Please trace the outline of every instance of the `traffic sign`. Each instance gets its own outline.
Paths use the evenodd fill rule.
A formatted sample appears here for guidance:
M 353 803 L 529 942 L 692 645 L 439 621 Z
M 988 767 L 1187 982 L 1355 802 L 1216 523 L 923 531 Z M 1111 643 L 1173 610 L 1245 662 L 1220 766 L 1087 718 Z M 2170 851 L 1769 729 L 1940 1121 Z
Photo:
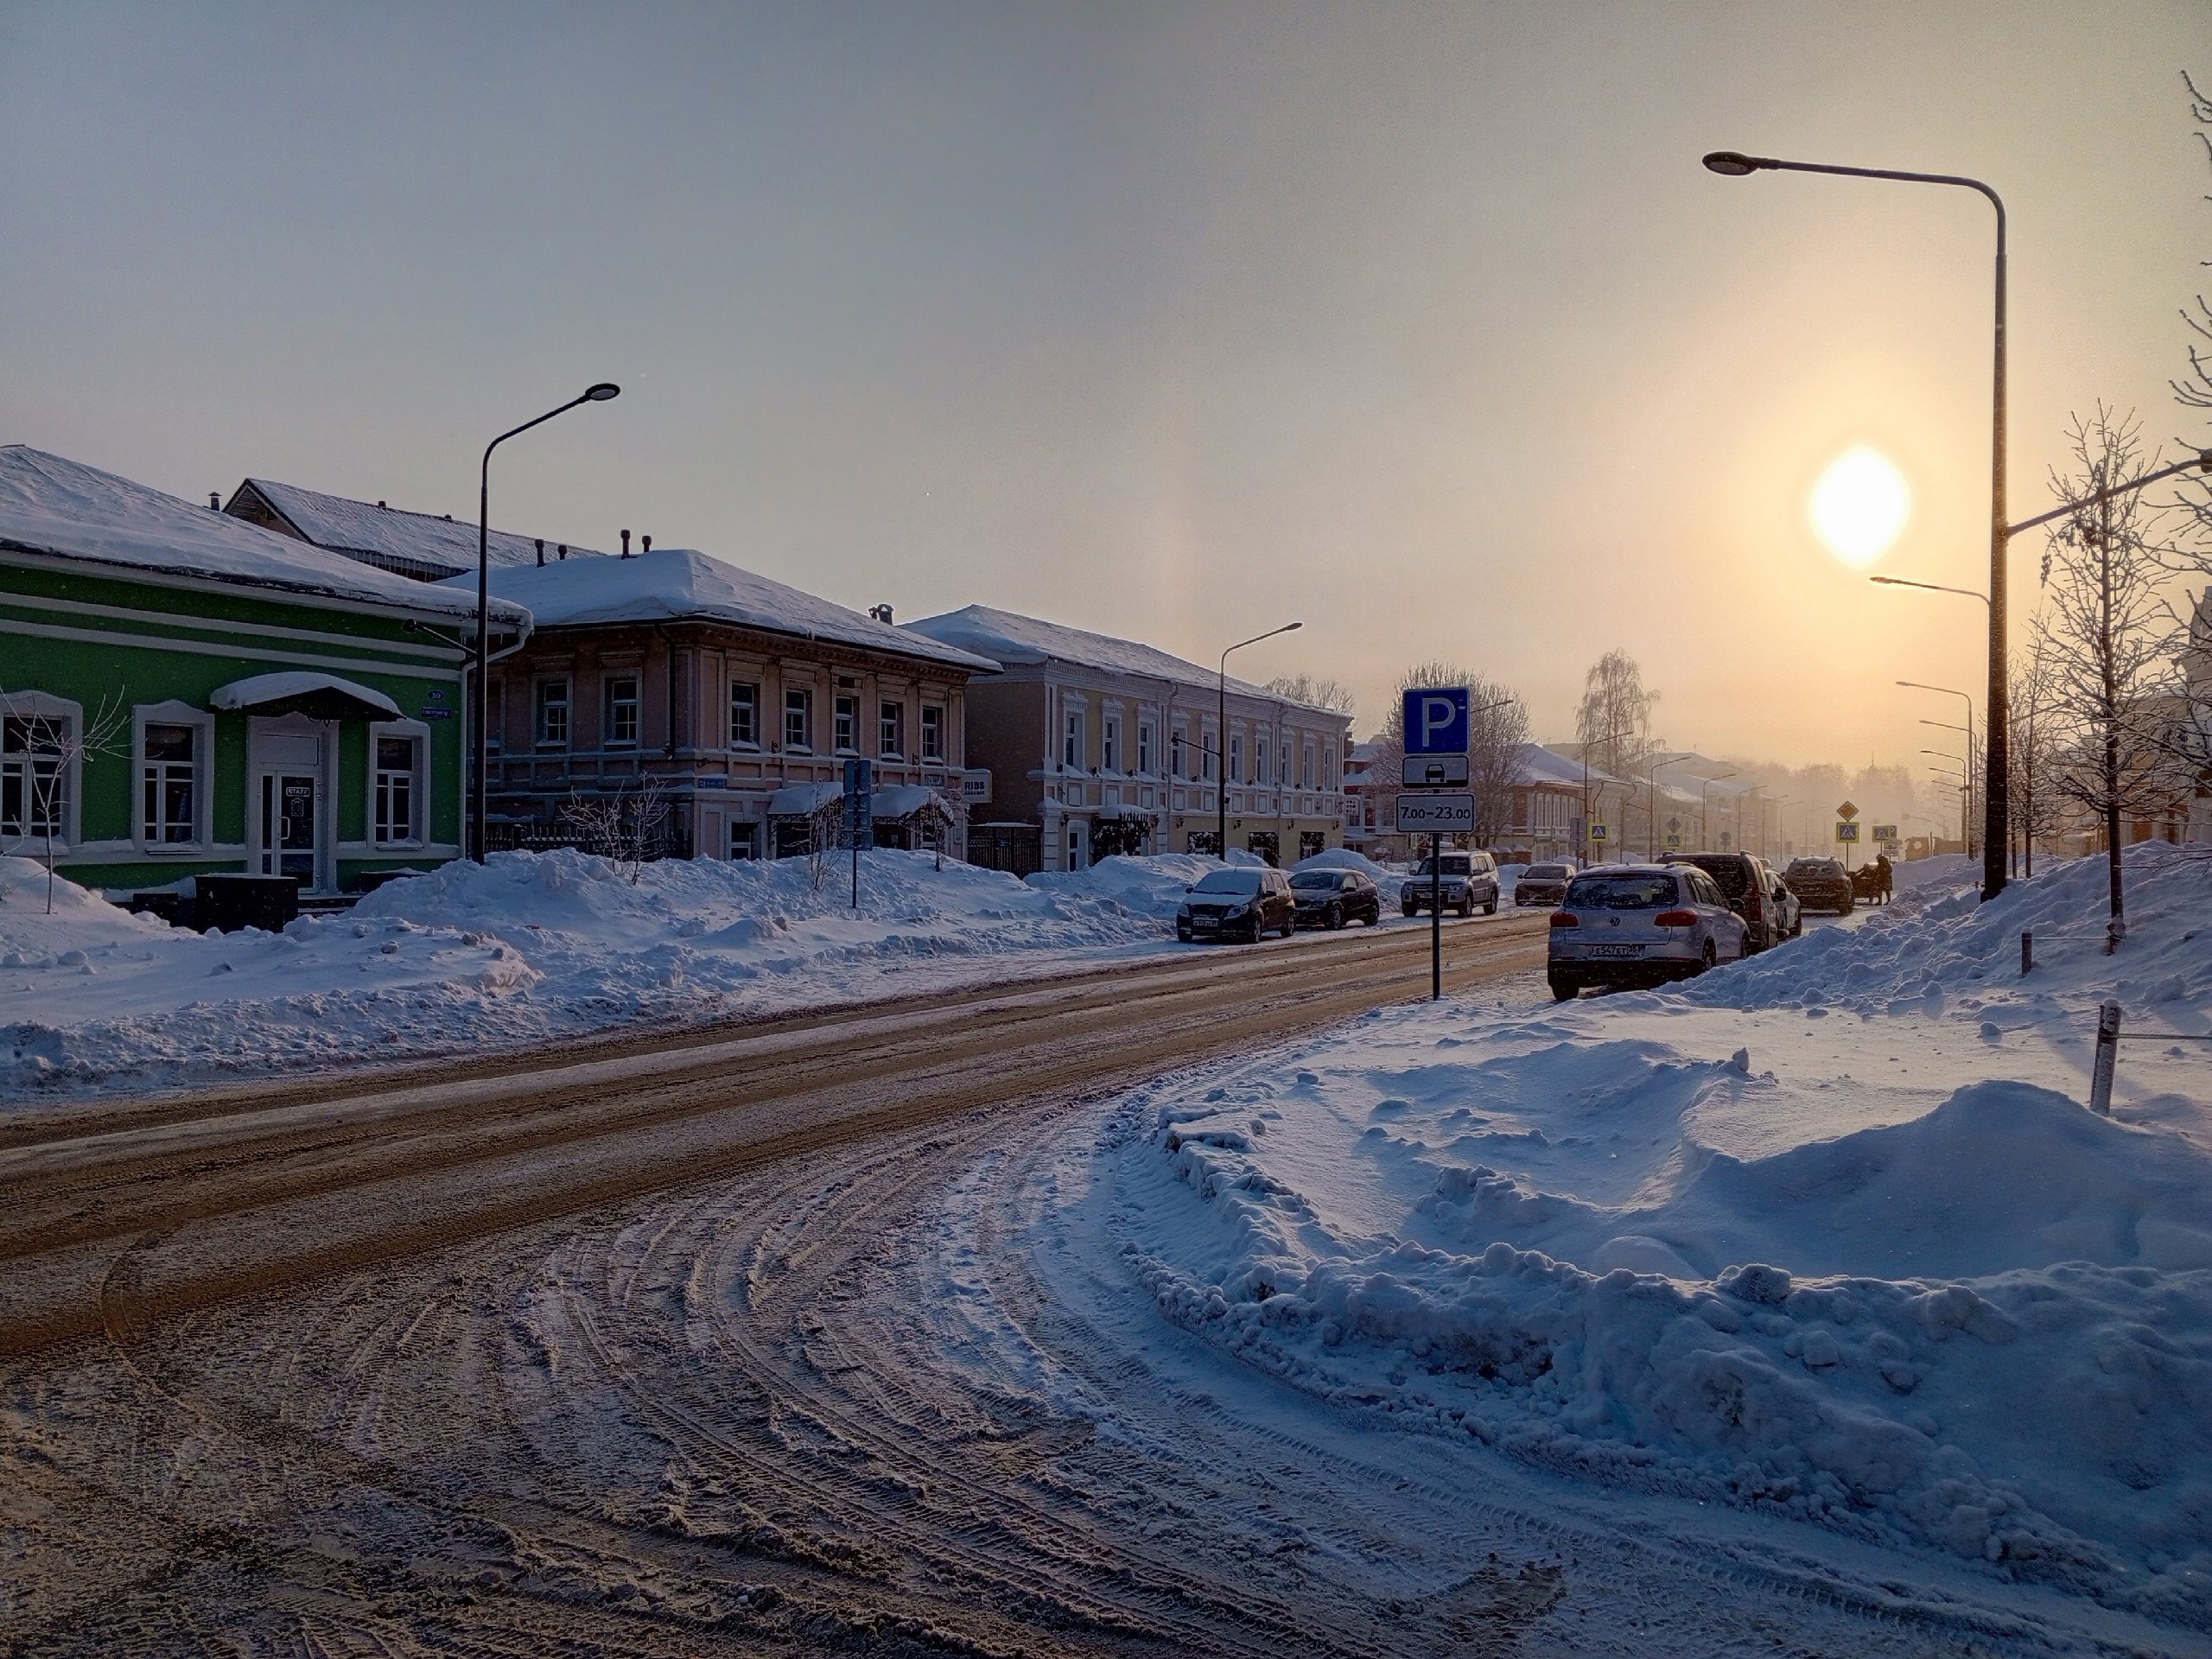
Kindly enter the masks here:
M 1465 753 L 1408 754 L 1402 758 L 1402 784 L 1408 788 L 1467 787 L 1470 779 L 1468 757 Z
M 1470 694 L 1466 687 L 1413 689 L 1404 691 L 1402 715 L 1404 750 L 1407 754 L 1465 754 L 1469 751 Z
M 1857 842 L 1859 838 L 1859 826 L 1855 823 L 1840 819 L 1837 823 L 1835 838 L 1838 842 Z
M 1682 827 L 1681 818 L 1671 816 L 1667 821 L 1667 827 L 1669 832 L 1679 832 Z
M 1891 824 L 1875 824 L 1872 831 L 1872 838 L 1878 842 L 1891 842 L 1899 839 L 1897 825 Z
M 1681 836 L 1677 833 L 1669 833 L 1665 838 L 1666 845 L 1670 850 L 1679 849 L 1681 844 Z
M 1471 793 L 1439 794 L 1402 794 L 1395 797 L 1395 828 L 1398 832 L 1429 834 L 1470 833 L 1475 829 L 1475 798 Z
M 1595 844 L 1610 842 L 1610 825 L 1601 822 L 1592 822 L 1588 828 L 1588 840 Z
M 1847 799 L 1837 807 L 1836 811 L 1839 818 L 1847 822 L 1855 819 L 1859 814 L 1859 809 Z

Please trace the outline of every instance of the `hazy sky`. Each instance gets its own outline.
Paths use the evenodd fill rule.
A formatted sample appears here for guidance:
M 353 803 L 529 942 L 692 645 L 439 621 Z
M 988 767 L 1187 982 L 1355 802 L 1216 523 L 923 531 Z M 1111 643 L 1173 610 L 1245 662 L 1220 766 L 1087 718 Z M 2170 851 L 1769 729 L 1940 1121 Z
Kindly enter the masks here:
M 495 523 L 611 548 L 622 525 L 903 620 L 976 601 L 1144 639 L 1210 664 L 1222 644 L 1295 616 L 1306 628 L 1236 659 L 1252 677 L 1304 669 L 1351 682 L 1367 730 L 1404 662 L 1455 657 L 1524 691 L 1540 737 L 1567 735 L 1585 666 L 1615 645 L 1643 662 L 1672 741 L 1790 760 L 1914 760 L 1938 700 L 1895 690 L 1897 677 L 1973 687 L 1983 673 L 1978 605 L 1875 588 L 1819 549 L 1803 504 L 1826 462 L 1861 442 L 1893 456 L 1916 490 L 1912 524 L 1878 569 L 1978 586 L 1986 556 L 1990 213 L 1967 193 L 1768 175 L 1726 181 L 1697 165 L 1711 148 L 1982 175 L 2012 210 L 2013 516 L 2039 508 L 2068 411 L 2101 398 L 2143 410 L 2152 437 L 2202 436 L 2166 392 L 2184 347 L 2178 309 L 2212 277 L 2212 173 L 2190 137 L 2178 70 L 2212 78 L 2212 7 L 2199 0 L 2064 4 L 1008 4 L 141 6 L 4 3 L 0 22 L 0 441 L 26 441 L 194 498 L 251 474 L 471 518 L 481 444 L 601 377 L 625 391 L 503 448 L 493 475 Z M 2032 592 L 2037 548 L 2021 548 L 2014 582 Z

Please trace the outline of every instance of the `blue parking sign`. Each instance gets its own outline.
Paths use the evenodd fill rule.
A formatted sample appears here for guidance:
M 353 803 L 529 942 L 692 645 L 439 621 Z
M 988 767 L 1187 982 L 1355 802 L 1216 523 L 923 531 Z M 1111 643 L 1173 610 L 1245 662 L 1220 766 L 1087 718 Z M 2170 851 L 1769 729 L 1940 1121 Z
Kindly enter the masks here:
M 1410 689 L 1403 693 L 1404 752 L 1409 754 L 1463 754 L 1469 752 L 1470 693 L 1466 687 Z

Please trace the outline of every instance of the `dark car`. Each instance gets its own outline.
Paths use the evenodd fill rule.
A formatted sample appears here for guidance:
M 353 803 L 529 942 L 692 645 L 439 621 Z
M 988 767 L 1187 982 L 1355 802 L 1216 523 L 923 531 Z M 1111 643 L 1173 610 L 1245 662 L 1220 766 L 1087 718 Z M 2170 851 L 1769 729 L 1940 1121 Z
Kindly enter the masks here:
M 1787 923 L 1780 915 L 1771 893 L 1776 883 L 1759 857 L 1742 852 L 1702 852 L 1665 855 L 1663 863 L 1692 865 L 1704 871 L 1717 885 L 1732 910 L 1746 922 L 1749 950 L 1764 950 L 1789 936 Z
M 1784 872 L 1783 881 L 1806 910 L 1828 911 L 1839 915 L 1851 914 L 1856 905 L 1851 880 L 1838 860 L 1810 856 L 1794 859 Z
M 1363 874 L 1350 870 L 1318 868 L 1292 872 L 1289 881 L 1298 925 L 1337 929 L 1354 921 L 1379 924 L 1381 910 L 1380 893 L 1374 882 Z
M 1575 873 L 1576 866 L 1569 860 L 1529 864 L 1522 872 L 1516 883 L 1515 901 L 1517 908 L 1533 906 L 1554 906 L 1562 902 L 1567 885 Z
M 1175 921 L 1178 938 L 1185 942 L 1205 938 L 1239 938 L 1255 943 L 1271 930 L 1290 938 L 1296 926 L 1296 907 L 1287 877 L 1275 869 L 1243 867 L 1213 870 L 1188 889 Z
M 1446 850 L 1440 861 L 1424 856 L 1401 887 L 1402 914 L 1410 918 L 1428 906 L 1433 893 L 1439 898 L 1439 909 L 1456 909 L 1462 917 L 1471 916 L 1478 906 L 1487 915 L 1495 914 L 1499 903 L 1500 886 L 1495 859 L 1488 852 Z

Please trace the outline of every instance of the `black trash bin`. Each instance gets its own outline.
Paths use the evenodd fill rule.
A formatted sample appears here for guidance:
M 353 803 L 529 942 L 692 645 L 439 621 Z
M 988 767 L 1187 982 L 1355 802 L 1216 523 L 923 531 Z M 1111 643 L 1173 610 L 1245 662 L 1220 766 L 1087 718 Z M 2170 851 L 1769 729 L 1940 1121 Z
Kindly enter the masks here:
M 200 931 L 232 931 L 251 926 L 270 932 L 279 931 L 299 915 L 299 883 L 295 877 L 214 873 L 196 877 L 195 924 Z

